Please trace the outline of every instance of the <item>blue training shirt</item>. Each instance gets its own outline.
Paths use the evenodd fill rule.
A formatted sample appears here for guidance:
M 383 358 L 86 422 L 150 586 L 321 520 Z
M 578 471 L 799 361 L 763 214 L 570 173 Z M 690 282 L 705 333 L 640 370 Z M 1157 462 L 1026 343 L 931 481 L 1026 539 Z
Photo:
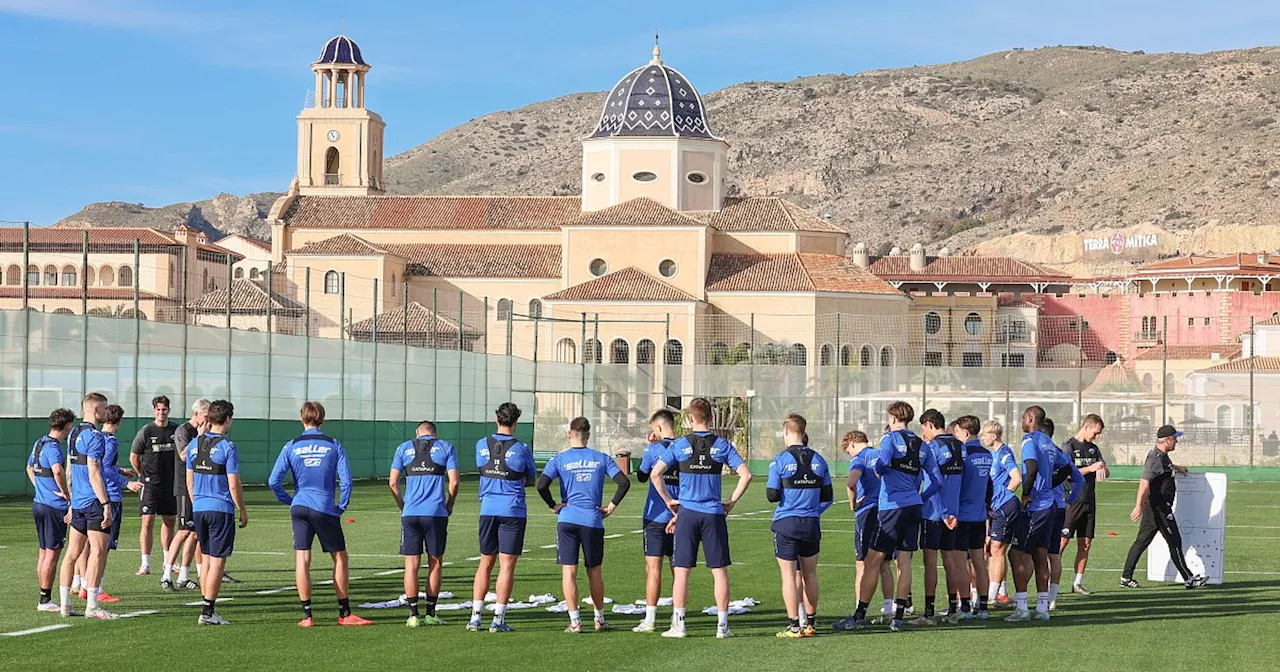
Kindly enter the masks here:
M 318 429 L 307 429 L 298 437 L 285 444 L 280 453 L 269 478 L 268 484 L 280 502 L 284 504 L 308 509 L 335 516 L 341 514 L 349 505 L 352 486 L 352 479 L 347 458 L 340 442 L 326 435 Z M 285 475 L 290 473 L 295 486 L 295 492 L 291 497 L 284 487 Z M 338 501 L 335 507 L 335 480 L 339 487 Z
M 767 488 L 779 490 L 781 495 L 773 516 L 773 521 L 791 517 L 818 517 L 832 505 L 832 501 L 820 502 L 822 486 L 831 487 L 832 481 L 828 464 L 820 454 L 807 447 L 797 446 L 779 453 L 770 464 L 768 473 Z M 803 478 L 815 480 L 817 484 L 811 483 L 799 484 L 795 487 L 787 487 L 786 479 L 796 479 L 799 465 L 791 449 L 798 449 L 802 457 L 809 459 L 811 474 L 798 474 Z
M 875 472 L 874 467 L 879 451 L 877 447 L 869 446 L 860 451 L 852 460 L 850 466 L 850 471 L 859 470 L 860 474 L 856 486 L 855 496 L 856 514 L 860 514 L 867 510 L 877 508 L 882 479 Z
M 961 483 L 958 518 L 959 522 L 985 522 L 987 518 L 988 494 L 991 488 L 992 455 L 976 438 L 964 443 L 966 464 Z
M 714 438 L 709 454 L 702 456 L 705 460 L 699 462 L 689 436 L 677 438 L 658 460 L 665 465 L 680 465 L 679 500 L 680 509 L 715 515 L 723 515 L 722 494 L 722 474 L 717 465 L 727 465 L 732 471 L 745 462 L 730 442 L 709 432 L 694 432 L 691 436 Z
M 605 483 L 621 472 L 614 460 L 602 452 L 586 447 L 575 447 L 558 454 L 549 460 L 542 474 L 552 480 L 559 479 L 560 501 L 566 504 L 558 513 L 558 522 L 596 528 L 604 528 L 601 508 Z
M 918 438 L 908 430 L 890 431 L 882 438 L 875 465 L 874 471 L 882 479 L 878 507 L 884 511 L 919 505 L 940 490 L 942 477 L 933 453 L 927 446 L 921 445 L 917 464 L 901 464 L 895 467 L 893 462 L 903 460 L 907 455 L 907 438 Z
M 448 496 L 447 487 L 449 470 L 458 470 L 457 450 L 449 443 L 430 435 L 426 435 L 403 443 L 397 448 L 390 468 L 402 472 L 405 480 L 404 504 L 401 517 L 423 516 L 446 517 L 450 514 L 446 506 Z M 425 448 L 429 443 L 430 449 L 427 454 L 419 455 L 417 444 Z
M 1054 492 L 1054 502 L 1056 507 L 1063 508 L 1076 502 L 1083 491 L 1084 477 L 1076 466 L 1073 458 L 1055 444 L 1055 452 L 1054 471 L 1070 467 L 1071 495 L 1064 495 L 1065 482 L 1061 483 L 1053 488 Z
M 652 482 L 647 490 L 647 496 L 642 517 L 642 522 L 664 524 L 670 521 L 673 515 L 657 491 L 658 487 L 666 487 L 669 496 L 675 499 L 679 498 L 678 474 L 675 483 L 668 482 L 664 473 L 664 483 Z M 649 474 L 656 463 L 676 439 L 663 439 L 646 446 L 639 469 L 641 473 Z M 668 465 L 668 472 L 676 469 L 673 465 Z
M 1054 501 L 1052 482 L 1056 460 L 1056 454 L 1060 452 L 1045 433 L 1038 429 L 1025 435 L 1021 450 L 1021 460 L 1023 464 L 1030 460 L 1036 460 L 1037 470 L 1031 493 L 1031 500 L 1027 507 L 1027 511 L 1041 511 L 1053 507 Z
M 941 433 L 925 445 L 933 454 L 942 477 L 942 486 L 937 494 L 923 500 L 922 519 L 933 521 L 942 521 L 946 516 L 958 514 L 964 455 L 963 445 L 950 433 Z
M 36 441 L 26 463 L 35 471 L 35 491 L 32 501 L 61 511 L 67 510 L 68 501 L 58 487 L 57 482 L 52 473 L 52 466 L 61 464 L 63 460 L 61 442 L 47 434 Z
M 479 480 L 480 515 L 511 517 L 527 517 L 526 490 L 526 479 L 508 480 L 487 477 L 482 475 Z M 508 469 L 515 473 L 523 474 L 529 479 L 536 479 L 537 471 L 531 448 L 523 442 L 516 441 L 506 450 L 506 464 Z M 490 456 L 486 437 L 476 443 L 476 463 L 482 468 L 489 462 Z M 514 438 L 510 435 L 496 433 L 491 436 L 498 441 L 510 441 Z
M 992 491 L 991 510 L 998 510 L 1011 500 L 1019 501 L 1016 495 L 1008 489 L 1013 471 L 1021 473 L 1019 462 L 1008 445 L 1001 445 L 996 451 L 992 457 L 990 476 Z
M 89 459 L 104 460 L 106 444 L 103 434 L 91 423 L 83 423 L 74 430 L 75 434 L 73 456 L 73 463 L 71 467 L 71 488 L 72 492 L 71 507 L 75 509 L 87 509 L 98 501 L 90 480 L 88 463 Z
M 102 465 L 102 473 L 109 502 L 122 502 L 122 493 L 129 480 L 124 476 L 118 463 L 119 455 L 119 441 L 115 434 L 104 432 L 104 455 Z
M 193 505 L 192 512 L 210 511 L 234 514 L 235 508 L 230 492 L 228 474 L 238 474 L 239 464 L 238 451 L 235 445 L 223 435 L 209 431 L 202 436 L 212 442 L 209 454 L 210 460 L 213 464 L 225 469 L 224 474 L 205 474 L 195 469 L 201 437 L 192 440 L 188 446 L 186 456 L 187 469 L 192 471 L 192 490 L 190 494 Z

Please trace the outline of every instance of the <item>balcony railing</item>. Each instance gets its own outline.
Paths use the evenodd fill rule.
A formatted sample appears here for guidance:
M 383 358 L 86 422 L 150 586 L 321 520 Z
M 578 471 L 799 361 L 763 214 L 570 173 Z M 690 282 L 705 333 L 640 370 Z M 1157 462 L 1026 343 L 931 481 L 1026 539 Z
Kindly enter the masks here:
M 324 173 L 324 186 L 341 186 L 341 173 Z
M 1136 341 L 1155 342 L 1159 342 L 1162 337 L 1162 332 L 1157 329 L 1144 329 L 1135 333 L 1134 337 Z

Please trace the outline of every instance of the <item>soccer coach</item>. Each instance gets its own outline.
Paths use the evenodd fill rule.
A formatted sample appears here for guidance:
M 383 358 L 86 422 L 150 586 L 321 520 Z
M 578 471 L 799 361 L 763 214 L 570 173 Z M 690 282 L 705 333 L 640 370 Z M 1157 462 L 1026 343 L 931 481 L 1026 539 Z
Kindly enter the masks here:
M 1169 424 L 1158 429 L 1156 445 L 1147 456 L 1137 493 L 1137 501 L 1130 517 L 1133 522 L 1141 521 L 1138 535 L 1129 551 L 1120 582 L 1121 587 L 1136 588 L 1140 586 L 1132 577 L 1139 559 L 1158 533 L 1163 536 L 1169 547 L 1170 557 L 1184 580 L 1187 589 L 1204 586 L 1208 579 L 1201 575 L 1193 575 L 1187 564 L 1182 546 L 1182 539 L 1173 510 L 1177 487 L 1174 474 L 1186 475 L 1188 471 L 1186 467 L 1173 464 L 1168 455 L 1176 448 L 1177 440 L 1184 435 Z

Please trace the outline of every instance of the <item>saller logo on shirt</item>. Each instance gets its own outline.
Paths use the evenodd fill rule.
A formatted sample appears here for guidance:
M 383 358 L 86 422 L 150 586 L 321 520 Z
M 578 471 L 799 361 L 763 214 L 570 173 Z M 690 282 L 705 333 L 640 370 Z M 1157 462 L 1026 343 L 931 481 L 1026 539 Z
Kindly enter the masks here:
M 693 474 L 719 474 L 723 471 L 724 463 L 714 460 L 711 454 L 717 437 L 713 435 L 705 436 L 691 434 L 685 437 L 691 448 L 691 453 L 687 459 L 679 461 L 679 472 Z
M 900 472 L 912 475 L 918 475 L 922 469 L 920 454 L 922 447 L 922 440 L 918 437 L 912 435 L 905 431 L 899 430 L 899 434 L 907 445 L 898 447 L 890 463 L 890 467 Z
M 814 451 L 794 448 L 789 448 L 788 452 L 795 462 L 794 471 L 791 475 L 781 479 L 782 488 L 799 489 L 814 489 L 823 487 L 823 479 L 814 471 L 812 463 L 814 455 Z
M 506 460 L 507 452 L 516 442 L 514 438 L 500 441 L 491 435 L 486 438 L 487 449 L 489 456 L 488 462 L 479 468 L 480 474 L 485 477 L 509 481 L 523 481 L 526 473 L 513 471 L 508 466 Z
M 407 477 L 428 476 L 437 476 L 444 475 L 446 471 L 446 466 L 432 460 L 431 453 L 437 439 L 419 439 L 415 438 L 412 442 L 412 458 L 406 465 L 405 473 Z

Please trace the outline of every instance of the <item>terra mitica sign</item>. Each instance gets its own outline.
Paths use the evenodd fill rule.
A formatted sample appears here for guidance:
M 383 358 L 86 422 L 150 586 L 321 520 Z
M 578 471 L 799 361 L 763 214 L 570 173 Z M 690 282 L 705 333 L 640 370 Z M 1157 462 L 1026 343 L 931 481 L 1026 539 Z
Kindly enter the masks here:
M 1128 251 L 1135 251 L 1147 248 L 1155 248 L 1159 242 L 1156 234 L 1132 234 L 1126 235 L 1118 232 L 1109 236 L 1083 237 L 1083 247 L 1085 252 L 1101 252 L 1120 255 Z

